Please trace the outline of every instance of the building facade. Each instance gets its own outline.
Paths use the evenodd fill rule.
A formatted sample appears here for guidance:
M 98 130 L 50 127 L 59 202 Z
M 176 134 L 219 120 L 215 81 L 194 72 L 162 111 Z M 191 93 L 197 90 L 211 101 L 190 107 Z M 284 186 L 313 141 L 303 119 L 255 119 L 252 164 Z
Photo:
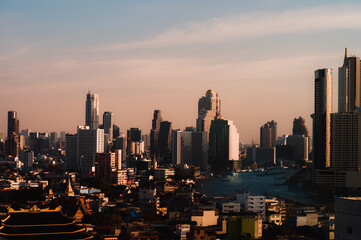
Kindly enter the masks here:
M 269 122 L 268 122 L 261 127 L 260 130 L 260 147 L 268 148 L 272 148 L 276 146 L 277 134 L 277 123 L 273 120 Z
M 331 114 L 331 160 L 331 167 L 335 169 L 346 171 L 361 171 L 361 112 L 343 112 L 341 113 L 335 113 Z
M 90 129 L 97 129 L 99 126 L 99 95 L 97 94 L 93 94 L 90 90 L 87 94 L 86 99 L 86 111 L 85 122 L 85 126 L 89 126 Z
M 324 169 L 330 167 L 330 151 L 331 129 L 331 124 L 332 102 L 332 80 L 333 82 L 332 73 L 332 69 L 327 68 L 323 69 L 319 69 L 315 71 L 315 95 L 313 121 L 313 169 Z
M 83 172 L 90 172 L 95 170 L 95 153 L 100 153 L 104 152 L 104 129 L 90 129 L 87 125 L 86 127 L 82 126 L 78 126 L 77 133 L 77 169 Z
M 361 90 L 360 67 L 360 58 L 355 56 L 348 57 L 347 48 L 345 50 L 345 54 L 343 66 L 339 68 L 339 72 L 338 77 L 339 75 L 338 102 L 338 112 L 351 112 L 357 110 L 361 110 Z
M 220 101 L 217 94 L 212 90 L 211 89 L 207 91 L 205 96 L 201 97 L 198 102 L 198 110 L 197 127 L 197 131 L 203 131 L 208 133 L 209 135 L 212 119 L 213 121 L 216 116 L 220 116 L 221 109 L 220 108 Z
M 212 121 L 209 138 L 208 163 L 212 166 L 213 171 L 218 172 L 226 171 L 229 166 L 231 160 L 239 160 L 239 135 L 235 126 L 234 126 L 232 121 L 228 120 L 218 117 Z
M 109 136 L 109 141 L 111 142 L 113 139 L 113 116 L 112 112 L 104 112 L 103 117 L 103 124 L 104 134 L 108 134 Z

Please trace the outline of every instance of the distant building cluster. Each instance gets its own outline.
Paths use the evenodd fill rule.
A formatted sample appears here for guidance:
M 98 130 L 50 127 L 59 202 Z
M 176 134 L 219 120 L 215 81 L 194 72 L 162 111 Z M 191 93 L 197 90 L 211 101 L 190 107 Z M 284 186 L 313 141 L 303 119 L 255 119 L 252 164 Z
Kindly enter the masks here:
M 360 88 L 361 84 L 360 66 L 361 66 L 360 58 L 355 56 L 348 56 L 347 47 L 345 51 L 344 63 L 338 70 L 338 112 L 332 113 L 332 101 L 333 95 L 332 90 L 333 86 L 332 69 L 320 69 L 315 71 L 315 107 L 312 115 L 313 121 L 313 179 L 315 183 L 337 187 L 357 188 L 361 186 L 361 120 L 361 115 L 360 111 L 361 101 L 361 92 Z

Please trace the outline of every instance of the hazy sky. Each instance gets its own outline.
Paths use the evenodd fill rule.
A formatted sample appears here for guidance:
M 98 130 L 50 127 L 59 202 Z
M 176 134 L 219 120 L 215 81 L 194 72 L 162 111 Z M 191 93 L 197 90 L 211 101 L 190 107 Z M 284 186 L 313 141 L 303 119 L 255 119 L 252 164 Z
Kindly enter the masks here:
M 361 56 L 361 4 L 356 1 L 285 1 L 241 1 L 195 0 L 171 1 L 96 1 L 0 0 L 0 130 L 6 133 L 7 111 L 14 110 L 18 112 L 21 129 L 29 128 L 35 131 L 66 131 L 74 134 L 77 125 L 85 125 L 85 100 L 88 89 L 100 94 L 100 112 L 112 111 L 117 125 L 124 131 L 131 127 L 138 127 L 148 134 L 154 109 L 160 109 L 164 119 L 173 122 L 173 129 L 195 125 L 198 99 L 210 88 L 217 92 L 222 102 L 222 115 L 226 118 L 233 120 L 238 129 L 241 142 L 259 141 L 259 127 L 267 121 L 274 120 L 278 122 L 279 135 L 291 133 L 293 117 L 304 116 L 311 133 L 311 120 L 310 115 L 313 111 L 314 81 L 314 70 L 327 67 L 334 68 L 334 95 L 337 95 L 337 71 L 343 60 L 344 48 L 348 46 L 350 54 Z M 334 110 L 337 110 L 337 98 L 334 98 Z

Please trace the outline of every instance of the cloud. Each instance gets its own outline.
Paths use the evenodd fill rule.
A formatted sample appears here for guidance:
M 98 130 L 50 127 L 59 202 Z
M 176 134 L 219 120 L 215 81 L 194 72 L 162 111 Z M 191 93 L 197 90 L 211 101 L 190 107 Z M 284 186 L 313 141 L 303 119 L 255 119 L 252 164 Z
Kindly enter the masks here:
M 215 43 L 234 39 L 267 36 L 278 34 L 288 34 L 320 32 L 343 29 L 361 29 L 361 6 L 358 5 L 354 6 L 349 5 L 347 6 L 331 6 L 297 10 L 289 10 L 281 12 L 256 12 L 234 16 L 230 16 L 222 18 L 214 18 L 201 22 L 191 22 L 181 27 L 171 29 L 152 38 L 140 41 L 130 42 L 124 42 L 103 47 L 103 50 L 120 50 L 144 48 L 153 48 L 182 45 L 211 43 Z

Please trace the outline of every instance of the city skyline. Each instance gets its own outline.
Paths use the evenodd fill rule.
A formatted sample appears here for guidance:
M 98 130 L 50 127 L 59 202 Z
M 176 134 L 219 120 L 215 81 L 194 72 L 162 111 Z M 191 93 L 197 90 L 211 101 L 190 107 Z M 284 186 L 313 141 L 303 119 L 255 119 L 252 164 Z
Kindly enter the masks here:
M 35 131 L 64 131 L 75 134 L 77 125 L 84 125 L 84 96 L 89 88 L 99 95 L 100 113 L 111 111 L 114 115 L 114 122 L 123 132 L 132 127 L 139 127 L 145 133 L 150 133 L 153 110 L 160 109 L 164 118 L 171 122 L 173 127 L 183 129 L 187 126 L 196 126 L 197 102 L 207 89 L 214 89 L 222 100 L 222 115 L 232 120 L 237 127 L 242 142 L 249 143 L 254 139 L 259 143 L 259 128 L 264 122 L 274 119 L 278 124 L 278 136 L 292 133 L 292 120 L 300 115 L 305 119 L 307 127 L 312 132 L 313 94 L 314 69 L 334 68 L 334 87 L 333 92 L 337 92 L 338 67 L 342 66 L 345 46 L 349 48 L 349 55 L 361 56 L 361 49 L 358 44 L 361 37 L 361 18 L 359 14 L 361 5 L 355 1 L 339 2 L 306 1 L 289 3 L 284 1 L 248 3 L 234 2 L 221 4 L 211 1 L 188 4 L 152 2 L 99 4 L 90 1 L 86 7 L 82 4 L 70 2 L 48 4 L 36 1 L 34 5 L 22 1 L 0 3 L 0 25 L 3 30 L 0 39 L 3 43 L 0 47 L 1 78 L 0 100 L 7 103 L 0 105 L 0 131 L 6 132 L 6 113 L 11 110 L 17 111 L 21 129 L 29 128 Z M 102 19 L 95 17 L 98 12 L 107 16 Z M 201 11 L 206 3 L 209 11 Z M 337 102 L 337 93 L 333 102 Z

